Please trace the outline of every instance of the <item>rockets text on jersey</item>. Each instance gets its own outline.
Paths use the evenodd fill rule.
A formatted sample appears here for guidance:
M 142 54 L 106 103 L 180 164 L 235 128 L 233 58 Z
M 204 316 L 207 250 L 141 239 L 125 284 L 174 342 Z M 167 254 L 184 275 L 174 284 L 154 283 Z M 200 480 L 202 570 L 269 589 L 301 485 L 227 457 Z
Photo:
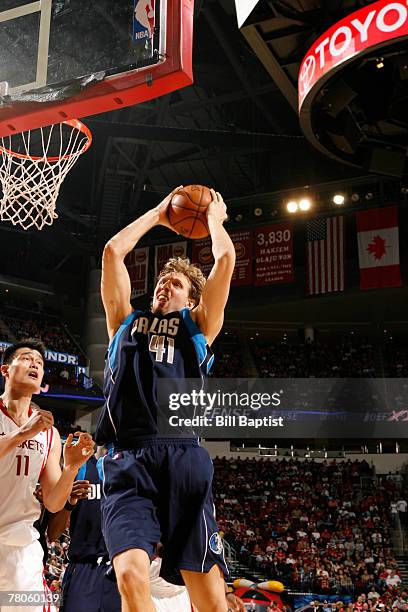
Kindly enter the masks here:
M 41 509 L 40 504 L 34 496 L 34 492 L 40 476 L 45 466 L 53 441 L 53 429 L 51 428 L 44 432 L 41 432 L 31 439 L 25 441 L 0 459 L 0 480 L 2 484 L 2 495 L 0 499 L 0 543 L 12 546 L 24 546 L 38 538 L 38 533 L 32 524 L 39 518 Z M 0 400 L 0 436 L 11 433 L 19 428 Z M 28 416 L 32 414 L 31 407 Z

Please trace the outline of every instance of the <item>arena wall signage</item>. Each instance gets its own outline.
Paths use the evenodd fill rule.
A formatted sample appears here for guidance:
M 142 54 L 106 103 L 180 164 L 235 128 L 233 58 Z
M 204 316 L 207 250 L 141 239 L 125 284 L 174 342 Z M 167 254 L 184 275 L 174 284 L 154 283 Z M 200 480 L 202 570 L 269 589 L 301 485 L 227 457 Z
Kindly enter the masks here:
M 301 63 L 298 80 L 298 95 L 299 113 L 309 94 L 322 79 L 326 81 L 339 66 L 359 55 L 367 52 L 390 42 L 398 38 L 408 36 L 408 7 L 406 2 L 386 0 L 379 0 L 349 15 L 335 24 L 318 38 L 307 53 Z
M 54 362 L 62 364 L 71 365 L 78 365 L 78 356 L 61 352 L 47 350 L 46 351 L 46 360 L 50 362 Z M 11 345 L 11 343 L 2 341 L 0 344 L 0 351 L 4 351 L 7 347 Z

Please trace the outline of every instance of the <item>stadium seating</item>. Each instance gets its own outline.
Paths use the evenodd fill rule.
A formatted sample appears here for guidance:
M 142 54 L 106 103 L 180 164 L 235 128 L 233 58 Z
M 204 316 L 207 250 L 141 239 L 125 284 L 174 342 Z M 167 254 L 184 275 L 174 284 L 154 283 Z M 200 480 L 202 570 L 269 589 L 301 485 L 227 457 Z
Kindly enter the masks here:
M 363 494 L 360 480 L 363 475 L 366 482 L 372 474 L 367 462 L 329 462 L 299 461 L 294 459 L 273 461 L 233 460 L 215 458 L 214 490 L 218 524 L 229 542 L 248 566 L 270 578 L 282 581 L 286 587 L 301 591 L 310 590 L 317 593 L 358 595 L 374 587 L 382 593 L 387 587 L 387 578 L 390 572 L 399 569 L 390 546 L 390 501 L 397 492 L 397 485 L 391 481 L 379 489 L 372 479 L 372 490 Z

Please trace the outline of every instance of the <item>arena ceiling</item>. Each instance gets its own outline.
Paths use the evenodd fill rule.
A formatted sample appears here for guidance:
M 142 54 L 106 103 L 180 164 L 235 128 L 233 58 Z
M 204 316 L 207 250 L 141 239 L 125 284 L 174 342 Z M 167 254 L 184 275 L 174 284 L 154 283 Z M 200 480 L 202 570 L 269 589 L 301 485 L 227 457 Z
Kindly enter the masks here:
M 22 265 L 36 278 L 45 274 L 79 273 L 91 256 L 98 259 L 103 244 L 116 230 L 159 201 L 163 195 L 179 184 L 200 183 L 213 186 L 223 194 L 231 209 L 244 199 L 249 202 L 258 194 L 335 181 L 346 184 L 364 172 L 328 159 L 313 149 L 301 132 L 296 108 L 297 88 L 296 84 L 300 61 L 313 41 L 332 23 L 369 2 L 350 0 L 261 0 L 242 29 L 238 30 L 234 0 L 196 0 L 194 35 L 194 85 L 155 100 L 84 120 L 93 132 L 94 140 L 91 149 L 78 163 L 64 183 L 58 202 L 59 217 L 52 228 L 25 233 L 5 223 L 0 224 L 1 237 L 0 253 L 4 256 L 17 250 L 22 256 L 11 261 L 8 271 L 18 275 L 18 267 Z M 70 0 L 58 0 L 68 8 Z

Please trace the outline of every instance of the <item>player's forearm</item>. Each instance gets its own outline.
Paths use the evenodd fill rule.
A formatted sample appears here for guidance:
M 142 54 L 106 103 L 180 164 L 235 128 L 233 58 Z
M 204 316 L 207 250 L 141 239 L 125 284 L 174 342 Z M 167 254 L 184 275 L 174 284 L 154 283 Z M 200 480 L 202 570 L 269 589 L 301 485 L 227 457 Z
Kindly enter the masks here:
M 224 261 L 233 267 L 235 264 L 235 249 L 232 240 L 221 222 L 215 217 L 208 215 L 208 222 L 212 243 L 212 253 L 215 261 L 226 260 Z
M 158 224 L 159 218 L 159 212 L 155 208 L 148 211 L 123 229 L 110 239 L 105 248 L 106 251 L 112 251 L 116 255 L 122 259 L 132 250 L 140 239 L 151 229 Z
M 0 459 L 10 453 L 27 439 L 28 439 L 27 435 L 26 435 L 19 430 L 0 436 Z
M 68 525 L 71 512 L 63 508 L 62 510 L 56 513 L 51 515 L 49 519 L 47 529 L 47 533 L 48 537 L 51 542 L 56 540 L 65 530 Z
M 66 502 L 71 494 L 74 481 L 77 474 L 78 468 L 64 467 L 61 475 L 57 483 L 50 491 L 46 491 L 43 486 L 43 499 L 45 507 L 52 513 L 56 513 L 63 509 Z

